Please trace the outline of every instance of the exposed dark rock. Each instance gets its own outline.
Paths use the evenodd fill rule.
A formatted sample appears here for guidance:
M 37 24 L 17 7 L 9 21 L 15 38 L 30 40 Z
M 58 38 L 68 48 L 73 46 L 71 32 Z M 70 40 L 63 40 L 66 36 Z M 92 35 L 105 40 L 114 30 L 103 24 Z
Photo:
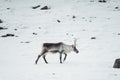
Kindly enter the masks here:
M 0 27 L 0 30 L 4 30 L 8 28 Z
M 120 35 L 120 33 L 117 34 Z
M 97 1 L 100 2 L 102 2 L 102 0 Z
M 38 29 L 41 29 L 41 27 L 38 27 Z
M 113 11 L 120 11 L 120 8 L 117 6 L 116 6 Z
M 33 35 L 37 35 L 37 33 L 33 32 Z
M 82 19 L 85 19 L 85 17 L 82 17 Z
M 27 43 L 31 43 L 28 41 L 24 42 Z
M 118 5 L 116 8 L 115 6 L 115 9 L 119 9 Z
M 40 9 L 42 10 L 46 10 L 51 9 L 47 6 L 45 6 Z
M 96 37 L 91 37 L 91 39 L 96 39 Z
M 92 20 L 89 20 L 89 22 L 92 22 Z
M 116 59 L 114 63 L 113 68 L 120 68 L 120 58 Z
M 22 40 L 20 43 L 24 43 Z
M 32 9 L 36 9 L 40 7 L 40 5 L 39 5 L 32 7 Z
M 90 0 L 90 2 L 94 2 L 94 0 Z
M 4 23 L 3 22 L 0 18 L 0 23 Z
M 106 3 L 108 1 L 104 0 L 103 1 L 103 3 Z
M 2 37 L 14 37 L 16 35 L 12 34 L 7 34 L 5 35 L 0 36 Z
M 30 43 L 30 41 L 24 41 L 26 42 L 21 41 L 20 43 Z
M 65 34 L 68 35 L 68 33 Z
M 7 10 L 10 10 L 10 8 L 7 8 Z
M 73 19 L 77 17 L 75 16 L 72 17 Z
M 55 73 L 52 73 L 52 75 L 55 75 Z
M 104 3 L 108 2 L 105 0 L 99 0 L 98 2 Z
M 5 29 L 2 27 L 0 27 L 0 30 Z
M 84 28 L 82 31 L 86 31 Z
M 13 29 L 16 31 L 17 31 L 17 29 Z
M 56 21 L 59 23 L 62 21 L 58 20 Z

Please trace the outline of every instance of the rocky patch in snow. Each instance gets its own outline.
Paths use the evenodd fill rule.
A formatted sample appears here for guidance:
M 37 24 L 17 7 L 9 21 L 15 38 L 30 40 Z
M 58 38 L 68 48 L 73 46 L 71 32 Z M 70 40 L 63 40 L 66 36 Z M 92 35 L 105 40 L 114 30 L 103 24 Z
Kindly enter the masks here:
M 6 34 L 4 35 L 0 36 L 2 37 L 14 37 L 16 35 L 12 34 Z
M 38 6 L 33 6 L 32 9 L 36 9 L 40 7 L 40 5 L 36 5 Z
M 51 8 L 47 6 L 45 6 L 40 9 L 42 10 L 49 10 Z
M 9 28 L 0 27 L 0 30 L 5 30 Z
M 0 23 L 4 23 L 3 22 L 0 18 Z

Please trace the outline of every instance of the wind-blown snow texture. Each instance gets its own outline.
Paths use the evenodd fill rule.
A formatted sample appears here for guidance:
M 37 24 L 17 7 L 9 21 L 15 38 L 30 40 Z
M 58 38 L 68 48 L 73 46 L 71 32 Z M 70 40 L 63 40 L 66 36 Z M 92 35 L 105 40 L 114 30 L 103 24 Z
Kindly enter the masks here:
M 109 0 L 105 3 L 101 3 L 96 0 L 0 0 L 0 19 L 4 22 L 0 23 L 0 27 L 6 28 L 4 30 L 0 30 L 0 80 L 120 80 L 120 69 L 112 69 L 115 58 L 120 58 L 120 0 Z M 79 50 L 79 54 L 72 53 L 68 54 L 67 61 L 62 64 L 59 63 L 59 54 L 49 55 L 46 57 L 49 63 L 50 64 L 45 64 L 41 57 L 37 65 L 33 64 L 41 50 L 42 43 L 47 42 L 59 42 L 61 41 L 67 44 L 72 44 L 74 38 L 77 38 L 77 46 Z M 40 9 L 45 6 L 48 6 L 49 10 L 42 10 Z M 14 36 L 1 37 L 1 36 L 8 34 L 14 34 Z M 41 6 L 33 10 L 32 6 L 33 7 L 37 6 L 39 5 Z

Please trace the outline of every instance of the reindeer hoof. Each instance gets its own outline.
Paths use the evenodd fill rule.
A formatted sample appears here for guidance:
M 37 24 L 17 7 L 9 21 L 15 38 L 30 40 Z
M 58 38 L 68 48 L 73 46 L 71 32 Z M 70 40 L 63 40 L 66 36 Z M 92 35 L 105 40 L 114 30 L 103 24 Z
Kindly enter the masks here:
M 61 62 L 60 62 L 61 64 L 63 63 Z
M 34 63 L 37 64 L 37 62 Z
M 48 62 L 44 62 L 47 64 L 48 64 Z

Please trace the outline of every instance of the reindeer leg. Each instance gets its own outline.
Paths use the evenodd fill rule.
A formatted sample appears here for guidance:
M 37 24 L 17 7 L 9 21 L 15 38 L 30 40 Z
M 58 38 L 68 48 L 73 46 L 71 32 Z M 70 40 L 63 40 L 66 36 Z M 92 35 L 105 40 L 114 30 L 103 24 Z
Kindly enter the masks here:
M 39 59 L 42 55 L 41 53 L 40 56 L 39 54 L 36 60 L 35 63 L 36 65 Z
M 59 51 L 60 55 L 60 63 L 62 63 L 62 55 L 64 51 L 63 49 L 60 53 Z
M 45 57 L 47 56 L 45 55 L 43 55 L 43 58 L 46 64 L 48 64 L 48 63 Z
M 47 51 L 45 49 L 41 51 L 43 52 L 39 55 L 38 56 L 35 62 L 36 65 L 40 57 L 44 55 Z
M 66 52 L 65 54 L 64 52 L 65 56 L 63 61 L 65 61 L 67 56 Z
M 62 63 L 62 53 L 60 53 L 60 63 Z

